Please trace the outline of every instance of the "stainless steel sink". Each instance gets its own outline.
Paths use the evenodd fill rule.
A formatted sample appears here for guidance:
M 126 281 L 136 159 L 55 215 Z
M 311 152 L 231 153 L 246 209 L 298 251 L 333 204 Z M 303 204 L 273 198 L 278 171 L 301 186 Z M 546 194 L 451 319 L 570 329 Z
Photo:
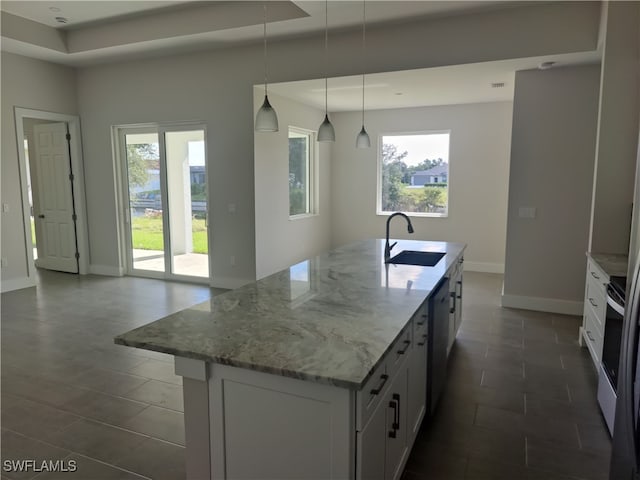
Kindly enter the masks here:
M 434 266 L 441 260 L 445 253 L 439 252 L 429 252 L 405 250 L 389 259 L 388 263 L 397 264 L 414 265 L 430 267 Z

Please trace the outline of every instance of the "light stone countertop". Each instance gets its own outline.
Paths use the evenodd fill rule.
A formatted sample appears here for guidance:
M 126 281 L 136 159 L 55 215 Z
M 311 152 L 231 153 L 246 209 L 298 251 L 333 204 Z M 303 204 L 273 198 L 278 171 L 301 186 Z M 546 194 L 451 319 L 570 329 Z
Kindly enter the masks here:
M 621 254 L 605 254 L 601 253 L 587 252 L 587 254 L 609 277 L 614 276 L 627 276 L 628 260 L 628 256 Z
M 383 258 L 384 240 L 370 239 L 341 247 L 224 294 L 116 337 L 114 343 L 190 358 L 255 370 L 358 390 L 362 387 L 419 307 L 463 253 L 467 245 L 459 243 L 399 240 L 391 255 L 404 250 L 447 252 L 435 267 L 403 265 L 385 265 Z

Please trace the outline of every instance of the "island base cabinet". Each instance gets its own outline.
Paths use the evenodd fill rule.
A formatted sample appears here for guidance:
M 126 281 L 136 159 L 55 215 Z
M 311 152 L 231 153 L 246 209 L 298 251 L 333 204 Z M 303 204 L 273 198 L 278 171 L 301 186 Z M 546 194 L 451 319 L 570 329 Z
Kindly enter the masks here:
M 410 433 L 410 427 L 407 419 L 408 369 L 402 367 L 395 377 L 391 385 L 363 430 L 357 433 L 357 479 L 362 480 L 399 480 L 408 456 L 409 448 L 408 440 Z
M 195 370 L 191 366 L 201 362 L 207 389 L 184 389 L 185 403 L 185 427 L 186 444 L 204 443 L 210 446 L 209 452 L 200 452 L 200 458 L 187 458 L 187 480 L 222 479 L 353 479 L 355 475 L 355 392 L 348 389 L 223 365 L 207 363 L 176 357 L 176 373 L 185 377 L 185 385 L 191 385 L 190 375 Z M 208 413 L 191 407 L 201 405 L 204 398 L 208 401 Z M 203 431 L 209 431 L 209 442 L 203 442 Z M 194 419 L 197 414 L 201 417 L 200 425 Z M 208 471 L 203 475 L 203 465 L 208 465 Z

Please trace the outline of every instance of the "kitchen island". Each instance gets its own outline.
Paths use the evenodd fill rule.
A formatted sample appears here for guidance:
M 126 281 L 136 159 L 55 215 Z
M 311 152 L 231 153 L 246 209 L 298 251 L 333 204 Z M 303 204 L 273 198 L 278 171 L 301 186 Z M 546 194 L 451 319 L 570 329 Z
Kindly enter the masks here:
M 183 376 L 188 479 L 219 478 L 399 478 L 427 407 L 427 375 L 435 306 L 428 300 L 437 296 L 455 302 L 456 294 L 449 292 L 448 276 L 459 271 L 465 244 L 445 242 L 399 241 L 394 252 L 404 250 L 442 252 L 446 255 L 433 267 L 384 264 L 384 240 L 367 240 L 338 248 L 225 294 L 116 337 L 116 343 L 175 355 L 176 374 Z

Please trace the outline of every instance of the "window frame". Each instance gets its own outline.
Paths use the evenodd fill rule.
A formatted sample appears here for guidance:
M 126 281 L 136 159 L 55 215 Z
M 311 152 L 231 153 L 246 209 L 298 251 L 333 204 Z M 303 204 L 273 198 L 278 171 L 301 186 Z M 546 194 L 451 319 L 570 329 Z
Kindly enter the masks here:
M 388 136 L 435 135 L 448 134 L 448 150 L 449 154 L 447 172 L 447 200 L 445 213 L 423 212 L 415 212 L 403 211 L 408 217 L 443 218 L 449 218 L 449 201 L 451 190 L 451 145 L 452 129 L 440 129 L 438 130 L 403 131 L 383 132 L 379 132 L 378 137 L 376 171 L 376 199 L 375 212 L 377 216 L 388 216 L 395 212 L 382 210 L 382 169 L 383 163 L 382 159 L 383 137 Z
M 318 179 L 317 166 L 317 147 L 315 139 L 315 131 L 300 127 L 289 125 L 287 132 L 287 147 L 292 132 L 306 137 L 308 142 L 307 147 L 307 190 L 306 201 L 307 207 L 305 212 L 288 216 L 289 220 L 297 220 L 312 217 L 318 215 L 317 183 Z M 287 211 L 291 212 L 291 202 L 290 191 L 288 190 L 288 207 Z M 288 166 L 287 171 L 289 176 L 290 172 Z M 287 189 L 290 188 L 287 180 Z M 287 157 L 287 165 L 289 162 L 289 157 Z

